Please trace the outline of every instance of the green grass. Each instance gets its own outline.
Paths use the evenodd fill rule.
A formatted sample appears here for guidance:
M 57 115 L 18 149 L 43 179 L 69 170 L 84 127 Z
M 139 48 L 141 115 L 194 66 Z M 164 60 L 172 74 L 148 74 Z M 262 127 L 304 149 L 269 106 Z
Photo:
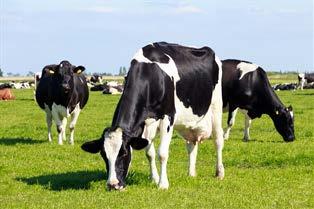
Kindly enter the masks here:
M 284 143 L 279 135 L 275 130 L 271 120 L 267 116 L 254 120 L 252 124 L 251 135 L 252 140 L 247 143 L 242 142 L 244 121 L 242 113 L 238 114 L 236 124 L 231 133 L 230 138 L 225 144 L 223 154 L 226 176 L 221 182 L 214 177 L 215 169 L 215 154 L 212 141 L 207 140 L 200 147 L 197 164 L 197 177 L 193 178 L 187 176 L 187 156 L 184 142 L 175 132 L 170 149 L 170 157 L 168 168 L 170 187 L 168 191 L 161 191 L 149 181 L 148 163 L 143 151 L 134 152 L 132 164 L 128 179 L 128 185 L 125 192 L 108 192 L 105 188 L 105 176 L 104 163 L 99 155 L 93 155 L 82 151 L 79 146 L 87 140 L 99 137 L 105 127 L 109 125 L 119 96 L 102 95 L 98 92 L 91 92 L 90 99 L 85 109 L 81 112 L 75 134 L 75 145 L 64 144 L 63 146 L 58 146 L 55 126 L 53 130 L 53 142 L 49 143 L 46 138 L 46 126 L 43 111 L 39 109 L 34 100 L 32 90 L 15 90 L 16 101 L 0 102 L 0 208 L 159 208 L 282 208 L 314 208 L 314 126 L 313 122 L 314 106 L 314 91 L 282 91 L 278 93 L 283 102 L 294 107 L 295 121 L 296 141 L 292 143 Z M 225 128 L 226 115 L 224 115 L 224 126 Z

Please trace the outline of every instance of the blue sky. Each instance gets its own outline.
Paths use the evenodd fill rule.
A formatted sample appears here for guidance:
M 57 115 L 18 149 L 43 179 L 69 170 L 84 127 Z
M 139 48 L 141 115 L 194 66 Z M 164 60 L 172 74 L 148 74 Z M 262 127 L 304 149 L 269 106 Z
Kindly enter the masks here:
M 76 65 L 84 65 L 88 72 L 104 72 L 117 73 L 120 66 L 129 67 L 130 60 L 135 52 L 141 47 L 151 42 L 164 41 L 200 47 L 205 45 L 211 47 L 221 59 L 233 58 L 242 59 L 254 62 L 262 66 L 265 70 L 300 71 L 314 71 L 313 36 L 313 0 L 265 0 L 261 1 L 243 0 L 232 1 L 220 0 L 196 1 L 177 0 L 136 0 L 130 1 L 98 0 L 0 0 L 0 66 L 3 71 L 15 73 L 25 74 L 29 71 L 40 71 L 47 64 L 57 63 L 65 59 Z

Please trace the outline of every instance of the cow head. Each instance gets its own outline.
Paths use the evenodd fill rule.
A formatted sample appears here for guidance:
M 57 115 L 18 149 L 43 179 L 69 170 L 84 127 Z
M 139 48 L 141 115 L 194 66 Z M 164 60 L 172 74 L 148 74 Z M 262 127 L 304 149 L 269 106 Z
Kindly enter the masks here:
M 284 140 L 284 141 L 289 142 L 293 141 L 295 139 L 294 130 L 294 119 L 293 110 L 291 106 L 287 107 L 289 108 L 280 108 L 275 111 L 273 119 L 276 130 L 280 133 Z
M 63 60 L 65 61 L 61 61 L 59 65 L 54 65 L 46 67 L 45 72 L 46 73 L 55 76 L 58 80 L 59 85 L 60 83 L 61 91 L 65 94 L 66 94 L 70 92 L 72 90 L 71 87 L 73 87 L 73 75 L 75 74 L 79 74 L 85 70 L 85 67 L 81 66 L 75 67 L 77 66 L 72 65 L 69 61 Z
M 125 181 L 128 171 L 131 160 L 131 147 L 138 150 L 142 149 L 148 145 L 148 140 L 141 138 L 135 138 L 127 136 L 124 134 L 121 128 L 117 128 L 114 130 L 109 129 L 111 128 L 106 128 L 103 133 L 100 139 L 84 143 L 81 147 L 84 151 L 92 153 L 96 153 L 100 152 L 102 157 L 105 162 L 108 176 L 107 182 L 107 186 L 109 190 L 114 189 L 119 190 L 123 189 L 126 185 Z

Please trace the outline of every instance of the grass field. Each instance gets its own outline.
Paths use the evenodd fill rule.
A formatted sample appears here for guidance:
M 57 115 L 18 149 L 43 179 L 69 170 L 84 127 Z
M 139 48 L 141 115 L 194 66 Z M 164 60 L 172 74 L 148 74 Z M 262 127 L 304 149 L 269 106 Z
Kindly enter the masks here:
M 187 157 L 184 141 L 175 133 L 170 148 L 170 157 L 168 165 L 168 175 L 171 187 L 166 191 L 160 191 L 149 179 L 148 163 L 143 151 L 134 152 L 132 164 L 127 182 L 128 186 L 124 192 L 108 192 L 105 188 L 105 176 L 104 163 L 100 156 L 86 153 L 80 149 L 80 145 L 87 140 L 99 137 L 105 127 L 110 125 L 113 112 L 119 96 L 102 95 L 98 92 L 91 92 L 90 99 L 85 109 L 81 112 L 76 129 L 74 146 L 67 144 L 58 146 L 55 126 L 53 130 L 53 142 L 49 143 L 46 138 L 47 132 L 43 111 L 39 109 L 33 99 L 33 90 L 14 90 L 17 100 L 0 103 L 0 208 L 137 208 L 226 208 L 230 209 L 237 208 L 314 208 L 314 126 L 313 122 L 314 106 L 314 90 L 300 91 L 282 91 L 278 93 L 284 103 L 293 105 L 295 116 L 295 123 L 296 141 L 286 144 L 275 130 L 271 120 L 267 116 L 254 120 L 252 124 L 251 135 L 252 140 L 247 143 L 242 142 L 242 130 L 244 123 L 242 114 L 238 113 L 236 125 L 231 133 L 230 139 L 225 143 L 223 154 L 226 176 L 222 181 L 215 179 L 215 154 L 212 141 L 207 139 L 200 147 L 197 164 L 197 177 L 193 178 L 187 176 Z M 224 114 L 224 128 L 226 116 Z

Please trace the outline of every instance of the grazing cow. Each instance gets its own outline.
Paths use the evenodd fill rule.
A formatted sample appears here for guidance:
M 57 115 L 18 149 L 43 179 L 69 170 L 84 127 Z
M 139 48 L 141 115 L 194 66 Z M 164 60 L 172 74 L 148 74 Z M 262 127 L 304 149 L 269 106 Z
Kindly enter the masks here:
M 298 75 L 298 86 L 302 91 L 303 89 L 305 84 L 308 84 L 314 82 L 314 73 L 301 73 L 299 74 Z
M 15 96 L 14 96 L 9 88 L 2 88 L 4 89 L 0 89 L 0 100 L 14 100 L 15 98 Z
M 224 169 L 222 161 L 223 137 L 222 122 L 221 61 L 209 47 L 197 48 L 188 47 L 164 42 L 159 42 L 148 45 L 140 49 L 133 58 L 126 80 L 123 93 L 116 108 L 111 127 L 104 130 L 100 139 L 88 142 L 82 145 L 82 149 L 88 152 L 95 153 L 100 152 L 106 164 L 108 175 L 107 185 L 109 189 L 123 189 L 131 158 L 131 148 L 139 149 L 146 147 L 148 159 L 154 164 L 154 148 L 152 140 L 159 124 L 161 142 L 158 152 L 161 165 L 159 178 L 156 167 L 152 168 L 155 172 L 153 178 L 161 189 L 167 189 L 169 185 L 167 174 L 167 165 L 169 146 L 172 136 L 174 125 L 180 134 L 187 140 L 190 153 L 194 153 L 194 146 L 197 142 L 208 138 L 213 132 L 215 136 L 215 145 L 217 153 L 216 176 L 221 179 L 224 177 Z
M 51 141 L 51 131 L 52 119 L 55 121 L 58 133 L 58 143 L 61 145 L 65 139 L 65 132 L 67 119 L 71 114 L 70 133 L 70 143 L 74 144 L 74 129 L 80 112 L 86 104 L 88 100 L 89 94 L 85 76 L 81 73 L 86 69 L 82 66 L 77 67 L 71 64 L 67 61 L 63 61 L 58 65 L 48 65 L 43 68 L 42 72 L 42 76 L 36 90 L 36 100 L 38 104 L 46 113 L 46 118 L 48 129 L 48 140 Z
M 285 107 L 273 90 L 270 84 L 265 71 L 260 67 L 250 62 L 237 60 L 222 60 L 222 66 L 223 72 L 222 79 L 223 107 L 229 112 L 228 117 L 228 127 L 223 138 L 228 139 L 230 130 L 234 123 L 238 107 L 244 111 L 246 116 L 245 122 L 244 141 L 249 140 L 249 127 L 252 119 L 259 117 L 263 114 L 267 114 L 272 119 L 276 129 L 286 142 L 292 141 L 295 139 L 294 130 L 294 120 L 292 108 L 291 106 L 287 108 Z

